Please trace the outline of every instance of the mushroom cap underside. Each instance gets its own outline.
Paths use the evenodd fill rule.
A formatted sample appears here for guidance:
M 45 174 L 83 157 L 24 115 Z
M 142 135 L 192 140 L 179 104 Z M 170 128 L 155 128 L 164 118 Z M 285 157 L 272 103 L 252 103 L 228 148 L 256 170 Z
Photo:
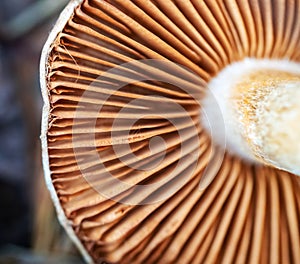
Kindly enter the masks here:
M 137 0 L 77 0 L 71 2 L 61 16 L 49 37 L 44 49 L 41 61 L 41 84 L 45 103 L 42 128 L 43 162 L 48 186 L 58 211 L 60 220 L 84 255 L 88 262 L 135 263 L 300 263 L 300 177 L 270 167 L 247 163 L 239 157 L 224 153 L 215 145 L 212 136 L 204 130 L 200 119 L 201 101 L 206 92 L 208 82 L 229 64 L 248 57 L 276 59 L 286 59 L 296 62 L 300 61 L 300 1 L 278 0 L 274 1 L 244 0 L 193 1 Z M 203 181 L 208 181 L 204 188 L 200 188 Z

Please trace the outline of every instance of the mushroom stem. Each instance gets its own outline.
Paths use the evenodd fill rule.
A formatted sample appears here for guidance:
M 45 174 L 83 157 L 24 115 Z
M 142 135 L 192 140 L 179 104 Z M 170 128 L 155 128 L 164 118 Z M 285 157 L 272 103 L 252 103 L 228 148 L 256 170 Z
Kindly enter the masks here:
M 242 82 L 237 84 L 233 91 L 232 98 L 233 103 L 232 106 L 236 115 L 236 119 L 240 124 L 242 136 L 246 141 L 254 156 L 262 162 L 290 172 L 296 174 L 300 175 L 300 77 L 289 73 L 272 70 L 253 72 L 252 74 L 244 78 Z
M 232 65 L 230 69 L 225 69 L 226 72 L 217 77 L 211 82 L 210 87 L 221 110 L 226 130 L 225 135 L 227 146 L 231 152 L 235 152 L 248 160 L 263 163 L 295 174 L 300 175 L 300 68 L 299 64 L 285 61 L 282 62 L 276 61 L 275 62 L 262 60 L 261 63 L 256 60 L 256 66 L 253 60 L 248 60 L 245 64 Z M 212 99 L 207 100 L 207 97 L 205 101 L 206 111 L 210 111 L 208 104 L 211 104 Z M 243 70 L 236 68 L 242 66 Z

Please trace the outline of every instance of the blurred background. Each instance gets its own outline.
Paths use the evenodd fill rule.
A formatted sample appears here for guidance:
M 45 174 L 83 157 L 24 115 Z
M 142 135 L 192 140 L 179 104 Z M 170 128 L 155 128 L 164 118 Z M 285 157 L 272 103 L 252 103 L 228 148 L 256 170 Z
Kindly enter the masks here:
M 40 143 L 39 139 L 42 102 L 39 85 L 39 61 L 42 48 L 52 27 L 68 0 L 0 0 L 0 199 L 0 262 L 5 264 L 14 263 L 83 263 L 76 250 L 56 220 L 56 214 L 45 186 L 41 164 Z

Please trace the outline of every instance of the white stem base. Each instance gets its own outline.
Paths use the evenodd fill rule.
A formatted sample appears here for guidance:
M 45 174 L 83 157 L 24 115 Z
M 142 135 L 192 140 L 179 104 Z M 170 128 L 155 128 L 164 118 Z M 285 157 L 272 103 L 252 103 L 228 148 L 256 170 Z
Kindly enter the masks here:
M 212 135 L 214 142 L 223 147 L 231 154 L 236 155 L 249 162 L 257 163 L 261 162 L 300 175 L 300 63 L 296 63 L 285 60 L 271 60 L 245 59 L 244 61 L 235 63 L 228 66 L 219 73 L 216 77 L 212 79 L 208 86 L 208 92 L 202 103 L 203 109 L 202 120 L 204 126 Z M 209 130 L 213 122 L 216 129 Z

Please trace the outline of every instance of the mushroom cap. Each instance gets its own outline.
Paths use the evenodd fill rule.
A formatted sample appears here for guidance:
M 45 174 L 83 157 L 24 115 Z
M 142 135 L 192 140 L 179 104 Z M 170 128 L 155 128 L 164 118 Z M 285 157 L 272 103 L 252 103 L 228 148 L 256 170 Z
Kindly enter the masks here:
M 300 61 L 300 0 L 278 0 L 210 0 L 205 1 L 125 0 L 73 0 L 62 13 L 43 49 L 41 61 L 41 85 L 44 102 L 42 129 L 43 164 L 47 183 L 61 222 L 88 262 L 131 263 L 268 263 L 300 263 L 300 177 L 266 166 L 247 163 L 239 157 L 220 150 L 209 133 L 204 130 L 200 119 L 201 101 L 207 90 L 207 83 L 229 64 L 248 57 L 276 59 L 288 59 L 295 62 Z

